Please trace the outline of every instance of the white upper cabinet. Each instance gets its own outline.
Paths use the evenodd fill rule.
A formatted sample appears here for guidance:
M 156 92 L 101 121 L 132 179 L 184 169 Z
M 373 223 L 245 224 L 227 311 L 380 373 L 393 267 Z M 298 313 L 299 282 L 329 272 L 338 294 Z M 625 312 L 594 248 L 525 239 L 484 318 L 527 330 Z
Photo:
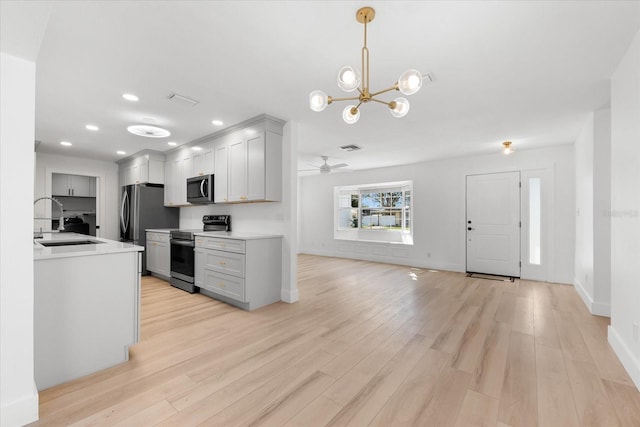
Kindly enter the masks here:
M 214 144 L 214 169 L 215 173 L 214 178 L 214 203 L 226 203 L 228 200 L 228 148 L 226 140 L 222 140 Z
M 224 137 L 215 142 L 215 191 L 214 198 L 215 202 L 226 202 L 230 203 L 268 201 L 280 201 L 282 196 L 282 121 L 264 116 L 257 119 L 246 122 Z
M 64 196 L 87 197 L 95 197 L 95 177 L 54 173 L 52 176 L 52 196 Z
M 213 140 L 205 143 L 194 145 L 200 150 L 194 150 L 192 156 L 193 161 L 191 170 L 188 177 L 202 176 L 205 175 L 212 174 L 214 170 L 214 145 Z
M 119 166 L 120 172 L 121 186 L 144 183 L 164 184 L 165 180 L 165 166 L 164 168 L 165 158 L 164 154 L 157 152 L 147 152 L 122 162 Z
M 172 152 L 168 155 L 165 164 L 165 206 L 173 207 L 186 206 L 190 205 L 186 200 L 186 182 L 187 178 L 191 177 L 193 173 L 193 162 L 192 151 L 188 148 Z

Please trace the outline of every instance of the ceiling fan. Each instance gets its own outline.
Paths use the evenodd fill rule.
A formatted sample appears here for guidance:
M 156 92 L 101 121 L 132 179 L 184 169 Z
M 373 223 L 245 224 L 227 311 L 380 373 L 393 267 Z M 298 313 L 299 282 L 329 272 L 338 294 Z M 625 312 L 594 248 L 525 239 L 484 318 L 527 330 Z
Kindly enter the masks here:
M 348 164 L 344 163 L 343 163 L 332 165 L 327 164 L 328 156 L 321 156 L 322 161 L 323 159 L 323 164 L 318 166 L 317 165 L 309 164 L 312 166 L 317 169 L 312 169 L 300 170 L 302 171 L 306 171 L 319 170 L 321 174 L 322 173 L 324 174 L 329 173 L 334 170 L 336 169 L 343 168 L 348 166 Z

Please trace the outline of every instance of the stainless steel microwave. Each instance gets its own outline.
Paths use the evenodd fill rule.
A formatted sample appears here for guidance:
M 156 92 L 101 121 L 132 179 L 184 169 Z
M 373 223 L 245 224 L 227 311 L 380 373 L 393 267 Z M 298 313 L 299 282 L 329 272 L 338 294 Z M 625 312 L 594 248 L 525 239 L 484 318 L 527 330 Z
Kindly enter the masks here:
M 206 175 L 189 178 L 187 178 L 187 202 L 197 204 L 203 204 L 214 203 L 214 174 Z

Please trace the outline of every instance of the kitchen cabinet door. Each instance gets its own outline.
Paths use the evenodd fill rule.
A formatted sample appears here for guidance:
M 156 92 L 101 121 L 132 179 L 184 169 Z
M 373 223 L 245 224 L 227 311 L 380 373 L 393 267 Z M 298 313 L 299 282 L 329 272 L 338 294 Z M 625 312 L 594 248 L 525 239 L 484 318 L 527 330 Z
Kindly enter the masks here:
M 60 174 L 54 173 L 52 176 L 52 196 L 69 196 L 70 194 L 69 179 L 69 175 L 64 174 Z
M 228 199 L 228 148 L 226 142 L 224 141 L 216 144 L 214 148 L 214 203 L 225 203 Z
M 71 195 L 77 197 L 90 197 L 91 193 L 90 187 L 91 181 L 90 177 L 86 176 L 74 175 L 69 175 L 69 180 L 71 191 Z
M 176 159 L 168 159 L 165 163 L 165 181 L 164 194 L 165 198 L 164 202 L 165 206 L 173 206 L 177 205 L 177 180 L 176 176 L 177 172 L 177 168 L 179 163 Z
M 192 158 L 193 158 L 192 171 L 190 177 L 207 175 L 213 173 L 214 169 L 214 161 L 213 142 L 208 142 L 199 145 L 200 150 L 193 153 Z
M 248 139 L 246 145 L 246 188 L 245 192 L 246 200 L 252 201 L 265 199 L 265 185 L 266 181 L 265 170 L 265 138 L 263 133 L 258 136 Z
M 231 202 L 245 201 L 247 199 L 246 194 L 246 141 L 243 139 L 237 139 L 229 144 L 228 151 L 229 160 L 228 165 L 228 201 Z

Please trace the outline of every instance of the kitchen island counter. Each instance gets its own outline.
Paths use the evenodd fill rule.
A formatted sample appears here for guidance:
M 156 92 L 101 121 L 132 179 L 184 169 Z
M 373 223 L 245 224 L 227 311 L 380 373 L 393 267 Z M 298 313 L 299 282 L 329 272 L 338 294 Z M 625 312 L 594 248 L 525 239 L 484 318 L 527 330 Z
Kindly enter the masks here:
M 118 364 L 128 360 L 128 347 L 139 341 L 141 255 L 143 247 L 96 237 L 72 233 L 45 233 L 41 241 L 51 242 L 87 240 L 99 242 L 90 244 L 50 247 L 34 242 L 34 356 L 35 380 L 39 391 Z
M 42 238 L 34 238 L 34 261 L 46 259 L 99 255 L 114 253 L 137 252 L 144 251 L 144 247 L 93 236 L 69 232 L 44 232 Z M 71 241 L 83 241 L 81 240 L 96 241 L 101 243 L 77 245 L 45 247 L 40 243 Z

